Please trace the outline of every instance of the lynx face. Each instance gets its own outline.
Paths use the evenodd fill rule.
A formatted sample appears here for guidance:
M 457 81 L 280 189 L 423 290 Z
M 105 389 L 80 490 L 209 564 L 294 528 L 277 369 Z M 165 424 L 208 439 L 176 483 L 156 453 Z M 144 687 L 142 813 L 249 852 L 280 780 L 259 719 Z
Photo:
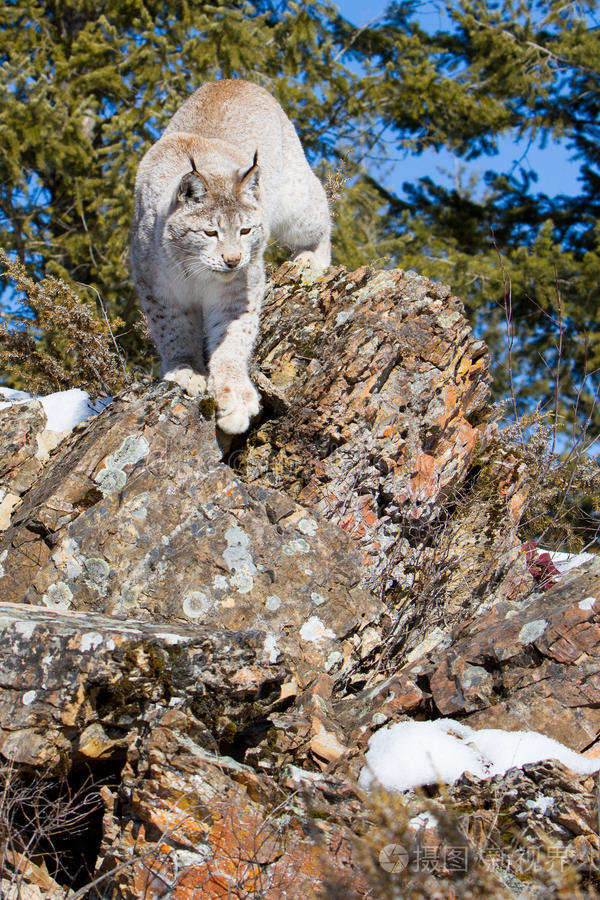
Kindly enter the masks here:
M 180 273 L 187 277 L 205 272 L 217 273 L 227 279 L 246 267 L 255 254 L 261 250 L 264 242 L 264 231 L 259 203 L 259 172 L 255 159 L 249 170 L 240 172 L 233 176 L 206 176 L 194 169 L 183 177 L 179 189 L 175 208 L 167 220 L 165 232 L 169 257 Z

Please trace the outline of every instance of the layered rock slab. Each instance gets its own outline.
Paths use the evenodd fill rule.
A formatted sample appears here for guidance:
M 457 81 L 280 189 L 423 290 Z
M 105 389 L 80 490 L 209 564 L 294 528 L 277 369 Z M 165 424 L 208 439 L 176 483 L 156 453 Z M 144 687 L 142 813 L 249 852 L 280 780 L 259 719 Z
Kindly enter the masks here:
M 475 728 L 498 728 L 513 731 L 538 731 L 581 753 L 599 754 L 600 719 L 600 561 L 593 561 L 582 570 L 576 570 L 548 591 L 519 600 L 499 602 L 449 635 L 440 645 L 386 679 L 352 697 L 340 698 L 330 715 L 347 736 L 346 749 L 365 746 L 376 728 L 407 717 L 456 718 Z M 360 762 L 356 758 L 353 767 L 356 776 Z
M 194 730 L 195 740 L 214 752 L 234 720 L 238 729 L 259 715 L 261 706 L 276 698 L 287 670 L 271 662 L 263 647 L 262 634 L 197 626 L 194 630 L 121 620 L 92 613 L 61 612 L 0 602 L 0 754 L 13 763 L 37 768 L 43 772 L 66 772 L 73 766 L 98 759 L 123 761 L 157 714 L 169 709 L 185 710 L 188 727 Z
M 275 490 L 256 486 L 246 487 L 224 462 L 216 440 L 210 403 L 206 419 L 197 402 L 183 396 L 180 390 L 162 384 L 133 390 L 118 400 L 59 449 L 13 514 L 11 525 L 0 543 L 0 590 L 3 600 L 61 609 L 85 610 L 179 624 L 213 624 L 224 629 L 260 629 L 264 634 L 264 647 L 274 662 L 285 651 L 301 684 L 325 669 L 337 674 L 348 673 L 373 646 L 373 630 L 381 616 L 380 605 L 360 588 L 361 556 L 345 533 Z
M 489 357 L 484 343 L 475 338 L 465 316 L 462 302 L 444 285 L 402 270 L 378 271 L 365 267 L 353 272 L 338 267 L 312 282 L 291 266 L 284 266 L 273 275 L 264 303 L 259 339 L 254 356 L 266 413 L 236 453 L 235 465 L 246 483 L 275 486 L 345 530 L 361 551 L 363 562 L 362 584 L 394 609 L 395 632 L 394 661 L 405 660 L 425 642 L 441 641 L 452 623 L 475 614 L 484 593 L 520 592 L 528 573 L 519 558 L 516 530 L 525 495 L 523 466 L 508 454 L 498 460 L 484 457 L 497 432 L 489 420 Z M 493 492 L 482 499 L 472 488 L 482 468 Z
M 484 342 L 475 340 L 460 302 L 446 286 L 400 270 L 374 272 L 366 266 L 352 273 L 340 267 L 314 282 L 305 283 L 301 274 L 288 265 L 276 272 L 264 302 L 259 339 L 255 353 L 256 363 L 281 394 L 287 412 L 268 419 L 251 438 L 239 461 L 247 480 L 278 485 L 344 528 L 361 547 L 365 564 L 365 582 L 376 585 L 378 578 L 401 577 L 390 569 L 389 550 L 401 535 L 403 521 L 427 522 L 437 515 L 442 498 L 464 477 L 477 447 L 488 438 L 487 429 L 478 426 L 489 398 L 489 359 Z

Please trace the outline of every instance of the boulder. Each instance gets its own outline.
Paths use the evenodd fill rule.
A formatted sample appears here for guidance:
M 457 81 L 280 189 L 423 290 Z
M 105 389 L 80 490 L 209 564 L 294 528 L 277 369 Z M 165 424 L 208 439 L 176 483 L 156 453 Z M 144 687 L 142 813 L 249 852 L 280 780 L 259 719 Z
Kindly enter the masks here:
M 304 684 L 324 670 L 342 676 L 358 665 L 371 649 L 374 634 L 380 637 L 381 604 L 360 587 L 361 558 L 351 539 L 337 527 L 294 502 L 283 492 L 255 485 L 245 486 L 221 457 L 209 401 L 207 419 L 197 402 L 183 396 L 180 388 L 161 384 L 129 391 L 59 448 L 12 516 L 12 522 L 0 542 L 0 590 L 3 600 L 57 609 L 86 610 L 104 614 L 192 626 L 203 624 L 234 629 L 260 629 L 265 648 L 274 662 L 286 652 L 299 683 Z
M 36 400 L 0 415 L 0 442 L 4 442 L 0 512 L 0 756 L 20 775 L 32 779 L 64 778 L 69 786 L 89 770 L 103 817 L 81 828 L 96 849 L 86 857 L 102 897 L 121 898 L 372 896 L 515 896 L 514 872 L 525 875 L 518 859 L 494 870 L 477 824 L 480 810 L 494 848 L 506 833 L 494 812 L 497 801 L 515 839 L 557 840 L 576 870 L 573 883 L 588 884 L 597 846 L 591 836 L 590 784 L 549 763 L 481 783 L 467 775 L 446 791 L 432 785 L 425 796 L 380 797 L 356 786 L 369 736 L 385 723 L 404 718 L 456 717 L 476 727 L 535 728 L 578 750 L 595 753 L 599 734 L 597 565 L 538 594 L 516 531 L 527 494 L 527 471 L 518 455 L 500 447 L 490 411 L 487 348 L 473 337 L 459 300 L 445 287 L 411 273 L 334 269 L 315 281 L 288 265 L 276 271 L 266 297 L 253 374 L 264 408 L 248 434 L 231 440 L 215 432 L 213 399 L 187 397 L 178 386 L 139 381 L 59 443 L 47 441 L 44 414 Z M 59 895 L 63 887 L 79 887 L 59 865 L 46 871 L 16 855 L 0 872 L 3 890 Z M 554 805 L 546 823 L 540 798 L 546 778 Z M 444 865 L 414 868 L 442 847 Z M 395 845 L 406 847 L 409 866 L 395 868 Z M 431 807 L 438 819 L 435 829 L 416 824 Z M 536 873 L 535 884 L 555 886 Z M 529 809 L 536 829 L 527 832 Z
M 279 696 L 279 686 L 287 672 L 265 652 L 263 634 L 199 626 L 194 629 L 162 626 L 131 620 L 125 621 L 92 613 L 50 610 L 2 602 L 0 612 L 0 754 L 14 764 L 57 774 L 94 761 L 125 761 L 156 716 L 168 709 L 186 713 L 196 741 L 213 752 L 230 745 L 234 734 L 262 715 L 267 705 Z

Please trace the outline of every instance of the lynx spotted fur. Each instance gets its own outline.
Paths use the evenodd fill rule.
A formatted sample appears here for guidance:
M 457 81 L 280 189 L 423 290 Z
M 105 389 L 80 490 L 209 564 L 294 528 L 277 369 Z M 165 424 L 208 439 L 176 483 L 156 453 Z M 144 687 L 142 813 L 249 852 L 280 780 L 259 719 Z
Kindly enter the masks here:
M 134 278 L 149 325 L 161 357 L 161 376 L 177 383 L 194 395 L 210 390 L 217 402 L 217 421 L 221 429 L 232 434 L 244 432 L 259 409 L 259 397 L 248 375 L 248 363 L 256 333 L 265 285 L 263 251 L 270 234 L 293 249 L 295 261 L 321 270 L 330 264 L 330 218 L 325 192 L 308 164 L 295 129 L 276 100 L 263 88 L 240 79 L 207 83 L 188 98 L 141 161 L 137 175 L 131 257 Z

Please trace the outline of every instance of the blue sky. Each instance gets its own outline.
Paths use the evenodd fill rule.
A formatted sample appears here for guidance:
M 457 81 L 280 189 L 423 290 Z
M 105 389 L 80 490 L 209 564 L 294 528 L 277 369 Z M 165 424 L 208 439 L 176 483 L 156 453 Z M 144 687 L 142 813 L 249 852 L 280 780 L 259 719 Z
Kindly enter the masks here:
M 467 184 L 471 173 L 481 179 L 486 169 L 506 173 L 514 169 L 516 175 L 521 168 L 535 171 L 538 176 L 537 184 L 532 189 L 552 196 L 558 193 L 569 195 L 577 194 L 581 190 L 578 185 L 579 163 L 570 159 L 571 154 L 563 144 L 549 141 L 543 150 L 537 142 L 530 146 L 526 140 L 518 144 L 508 135 L 499 140 L 499 154 L 492 156 L 481 156 L 476 160 L 466 163 L 447 151 L 428 151 L 420 155 L 404 155 L 399 151 L 394 154 L 390 166 L 386 168 L 382 181 L 399 195 L 403 195 L 402 186 L 403 182 L 413 182 L 424 176 L 430 176 L 434 182 L 449 186 L 454 183 L 457 166 L 464 166 Z M 388 4 L 379 0 L 338 0 L 337 6 L 344 17 L 359 27 L 383 15 Z M 419 18 L 423 27 L 432 31 L 445 28 L 447 22 L 435 0 L 425 1 L 420 4 Z

